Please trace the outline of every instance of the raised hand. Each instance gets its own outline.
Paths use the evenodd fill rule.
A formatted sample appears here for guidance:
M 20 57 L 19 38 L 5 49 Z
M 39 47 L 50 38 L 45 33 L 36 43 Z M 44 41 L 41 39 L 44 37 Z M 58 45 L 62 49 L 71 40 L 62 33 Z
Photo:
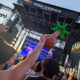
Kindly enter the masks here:
M 55 37 L 51 34 L 47 34 L 43 35 L 40 39 L 39 44 L 44 45 L 47 39 L 53 37 L 54 43 L 56 42 L 55 39 Z
M 6 32 L 7 30 L 6 31 L 7 26 L 3 25 L 1 25 L 0 28 L 0 32 Z

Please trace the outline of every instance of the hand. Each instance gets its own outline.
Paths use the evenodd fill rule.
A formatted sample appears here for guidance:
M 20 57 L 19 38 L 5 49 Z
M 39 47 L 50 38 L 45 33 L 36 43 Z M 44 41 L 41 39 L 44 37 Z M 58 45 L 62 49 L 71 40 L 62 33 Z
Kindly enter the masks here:
M 0 32 L 6 32 L 7 30 L 6 31 L 7 26 L 3 25 L 1 25 L 0 28 Z
M 44 35 L 40 38 L 39 44 L 41 44 L 43 46 L 48 38 L 54 37 L 53 38 L 55 44 L 56 40 L 55 42 L 56 38 L 51 34 L 46 34 Z

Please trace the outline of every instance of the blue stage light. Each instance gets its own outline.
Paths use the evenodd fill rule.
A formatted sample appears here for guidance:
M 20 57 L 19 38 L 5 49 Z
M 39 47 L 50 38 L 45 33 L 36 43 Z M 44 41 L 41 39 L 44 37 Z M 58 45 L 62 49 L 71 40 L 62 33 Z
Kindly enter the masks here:
M 20 55 L 24 56 L 28 56 L 35 48 L 38 44 L 34 42 L 27 40 L 26 40 L 24 44 L 21 52 Z M 43 58 L 46 58 L 48 54 L 48 52 L 51 50 L 46 48 L 44 46 L 41 51 L 39 58 L 38 56 L 38 61 L 41 61 L 45 59 Z

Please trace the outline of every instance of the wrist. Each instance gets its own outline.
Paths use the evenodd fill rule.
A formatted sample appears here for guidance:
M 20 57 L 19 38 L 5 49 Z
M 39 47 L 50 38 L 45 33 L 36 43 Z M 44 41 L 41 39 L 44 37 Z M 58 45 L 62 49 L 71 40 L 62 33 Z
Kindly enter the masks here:
M 56 39 L 57 37 L 61 32 L 61 30 L 59 30 L 57 31 L 52 34 Z
M 43 45 L 44 47 L 44 43 L 39 43 L 38 45 L 42 47 Z

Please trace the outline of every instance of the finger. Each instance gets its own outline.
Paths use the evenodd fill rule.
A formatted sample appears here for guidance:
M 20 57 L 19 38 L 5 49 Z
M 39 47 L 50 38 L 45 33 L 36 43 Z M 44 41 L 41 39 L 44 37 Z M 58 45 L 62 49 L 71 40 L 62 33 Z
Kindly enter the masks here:
M 5 32 L 7 32 L 7 30 L 2 31 Z
M 46 37 L 46 39 L 52 38 L 53 39 L 54 39 L 53 35 L 52 37 Z
M 7 32 L 7 30 L 0 30 L 0 32 Z
M 0 27 L 1 29 L 6 28 L 9 26 L 3 25 L 1 26 Z
M 0 29 L 0 31 L 5 31 L 7 29 L 2 29 L 4 28 Z
M 9 26 L 3 26 L 3 28 L 7 28 Z
M 55 38 L 56 38 L 59 33 L 60 32 L 55 32 L 57 33 L 50 34 L 46 34 L 42 36 L 42 37 L 47 39 L 52 37 Z
M 46 34 L 45 37 L 53 37 L 53 35 L 51 34 Z

